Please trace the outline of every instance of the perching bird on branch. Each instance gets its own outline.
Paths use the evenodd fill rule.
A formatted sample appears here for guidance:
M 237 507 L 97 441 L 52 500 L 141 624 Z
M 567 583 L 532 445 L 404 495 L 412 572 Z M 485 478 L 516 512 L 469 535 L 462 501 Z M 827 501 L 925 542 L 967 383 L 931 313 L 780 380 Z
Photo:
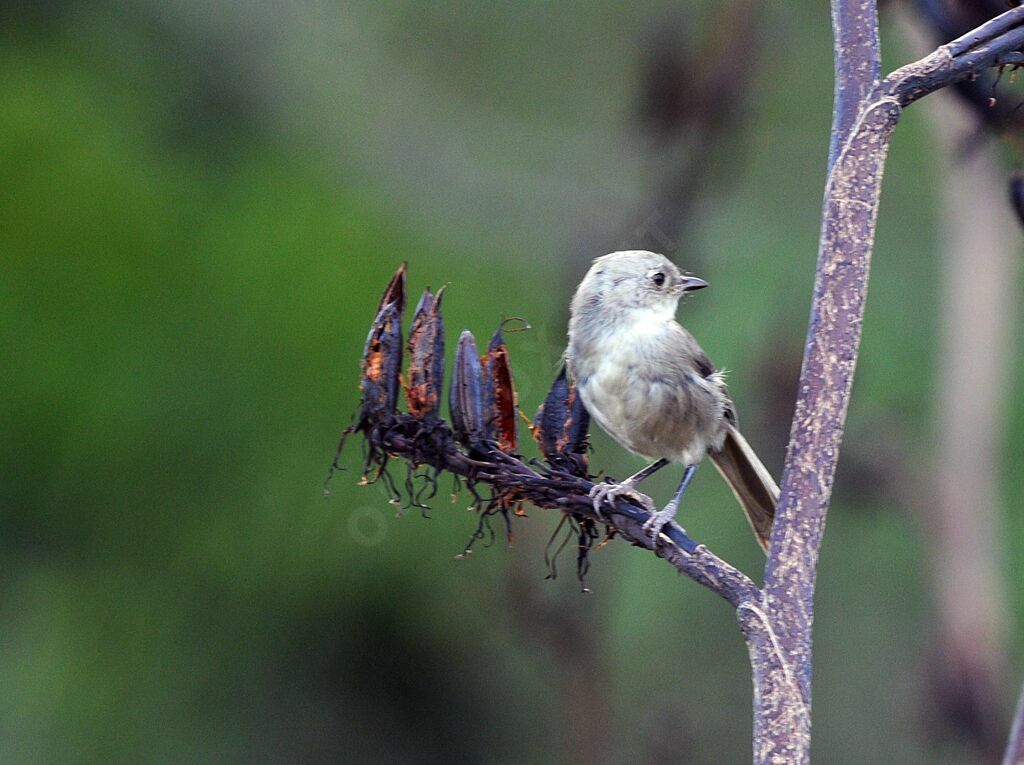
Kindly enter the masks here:
M 674 518 L 681 498 L 702 458 L 707 454 L 729 484 L 743 508 L 761 547 L 766 550 L 779 494 L 778 486 L 737 428 L 737 418 L 724 381 L 691 334 L 674 319 L 679 300 L 685 293 L 706 287 L 706 281 L 682 273 L 677 266 L 662 255 L 644 251 L 624 251 L 597 258 L 579 286 L 572 301 L 566 364 L 588 412 L 612 438 L 629 450 L 654 462 L 621 483 L 595 485 L 591 495 L 598 512 L 603 501 L 624 494 L 650 501 L 633 491 L 637 484 L 670 462 L 684 465 L 683 478 L 671 501 L 661 510 L 653 513 L 645 528 L 656 539 L 662 527 Z

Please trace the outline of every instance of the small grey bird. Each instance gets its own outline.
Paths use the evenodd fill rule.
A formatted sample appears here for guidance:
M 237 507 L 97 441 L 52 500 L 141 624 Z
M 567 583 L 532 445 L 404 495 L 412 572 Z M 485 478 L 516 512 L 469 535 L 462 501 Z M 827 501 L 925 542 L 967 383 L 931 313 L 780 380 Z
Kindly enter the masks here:
M 663 526 L 674 518 L 682 496 L 702 458 L 708 454 L 739 500 L 762 548 L 766 550 L 780 490 L 737 427 L 737 419 L 725 382 L 691 334 L 674 319 L 679 300 L 685 293 L 706 287 L 706 281 L 684 274 L 663 255 L 645 251 L 623 251 L 597 258 L 578 288 L 572 302 L 566 365 L 588 412 L 610 436 L 627 449 L 654 462 L 621 483 L 596 485 L 591 494 L 598 512 L 602 502 L 624 494 L 645 500 L 633 491 L 637 484 L 670 462 L 681 463 L 685 468 L 681 483 L 671 501 L 659 512 L 645 502 L 653 515 L 644 528 L 656 539 Z

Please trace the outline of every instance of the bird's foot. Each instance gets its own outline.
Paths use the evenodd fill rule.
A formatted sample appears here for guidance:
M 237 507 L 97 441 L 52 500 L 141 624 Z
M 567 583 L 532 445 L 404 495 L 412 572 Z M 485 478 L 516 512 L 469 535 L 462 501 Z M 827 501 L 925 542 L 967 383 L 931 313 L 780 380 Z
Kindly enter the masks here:
M 605 501 L 612 505 L 615 499 L 621 496 L 635 499 L 643 507 L 650 512 L 654 512 L 654 505 L 649 496 L 635 490 L 636 483 L 628 479 L 620 483 L 607 483 L 595 484 L 590 493 L 595 512 L 602 518 L 601 506 Z
M 656 542 L 663 528 L 674 519 L 679 505 L 675 502 L 670 502 L 666 507 L 661 510 L 652 513 L 650 518 L 643 525 L 643 530 L 649 534 L 652 541 Z

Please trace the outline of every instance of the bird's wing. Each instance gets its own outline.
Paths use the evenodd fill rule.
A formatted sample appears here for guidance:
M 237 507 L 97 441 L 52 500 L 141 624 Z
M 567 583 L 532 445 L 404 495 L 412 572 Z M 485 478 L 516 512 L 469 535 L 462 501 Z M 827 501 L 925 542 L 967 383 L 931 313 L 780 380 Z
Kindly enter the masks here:
M 693 360 L 699 374 L 707 380 L 713 383 L 720 389 L 725 401 L 724 415 L 726 420 L 735 427 L 738 426 L 738 419 L 722 373 L 717 370 L 703 350 L 694 339 L 693 344 Z

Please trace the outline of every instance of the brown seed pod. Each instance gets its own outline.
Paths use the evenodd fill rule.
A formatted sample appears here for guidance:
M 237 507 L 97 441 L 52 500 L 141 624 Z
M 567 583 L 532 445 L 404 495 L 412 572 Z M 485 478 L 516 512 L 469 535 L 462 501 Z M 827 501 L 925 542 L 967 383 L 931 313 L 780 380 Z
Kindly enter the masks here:
M 365 431 L 384 418 L 395 415 L 397 405 L 402 363 L 402 320 L 405 302 L 405 285 L 407 265 L 404 261 L 391 279 L 381 298 L 375 318 L 368 335 L 361 364 L 361 383 L 362 399 L 357 429 Z
M 458 341 L 449 396 L 450 414 L 454 433 L 457 440 L 469 449 L 477 447 L 482 443 L 484 436 L 483 403 L 482 393 L 483 373 L 474 336 L 468 330 L 464 330 Z
M 367 339 L 361 365 L 361 386 L 362 398 L 357 429 L 365 432 L 396 413 L 402 361 L 401 309 L 398 304 L 388 303 L 377 314 Z
M 436 419 L 439 411 L 444 372 L 444 325 L 440 309 L 444 288 L 442 287 L 435 296 L 429 288 L 425 290 L 417 306 L 409 333 L 408 346 L 410 357 L 408 372 L 409 383 L 406 389 L 406 398 L 410 414 L 419 419 Z
M 399 323 L 401 323 L 405 304 L 405 293 L 407 266 L 407 262 L 403 262 L 397 270 L 390 281 L 381 298 L 377 310 L 378 315 L 387 304 L 393 303 L 398 306 L 398 313 Z
M 587 460 L 589 416 L 574 386 L 568 381 L 564 367 L 553 383 L 545 400 L 535 417 L 532 432 L 544 457 L 554 466 L 580 476 L 587 477 Z
M 371 481 L 383 474 L 388 457 L 382 446 L 379 426 L 391 424 L 396 414 L 402 359 L 402 317 L 404 309 L 406 264 L 403 263 L 391 279 L 382 297 L 368 335 L 361 360 L 360 386 L 361 400 L 355 424 L 343 431 L 328 475 L 327 482 L 335 470 L 340 469 L 339 461 L 347 436 L 354 432 L 360 432 L 367 438 L 368 446 L 364 467 L 364 481 Z
M 508 350 L 500 327 L 491 338 L 486 355 L 482 359 L 484 374 L 483 398 L 485 433 L 487 439 L 496 443 L 499 449 L 507 454 L 515 452 L 517 445 L 517 422 L 516 399 Z

